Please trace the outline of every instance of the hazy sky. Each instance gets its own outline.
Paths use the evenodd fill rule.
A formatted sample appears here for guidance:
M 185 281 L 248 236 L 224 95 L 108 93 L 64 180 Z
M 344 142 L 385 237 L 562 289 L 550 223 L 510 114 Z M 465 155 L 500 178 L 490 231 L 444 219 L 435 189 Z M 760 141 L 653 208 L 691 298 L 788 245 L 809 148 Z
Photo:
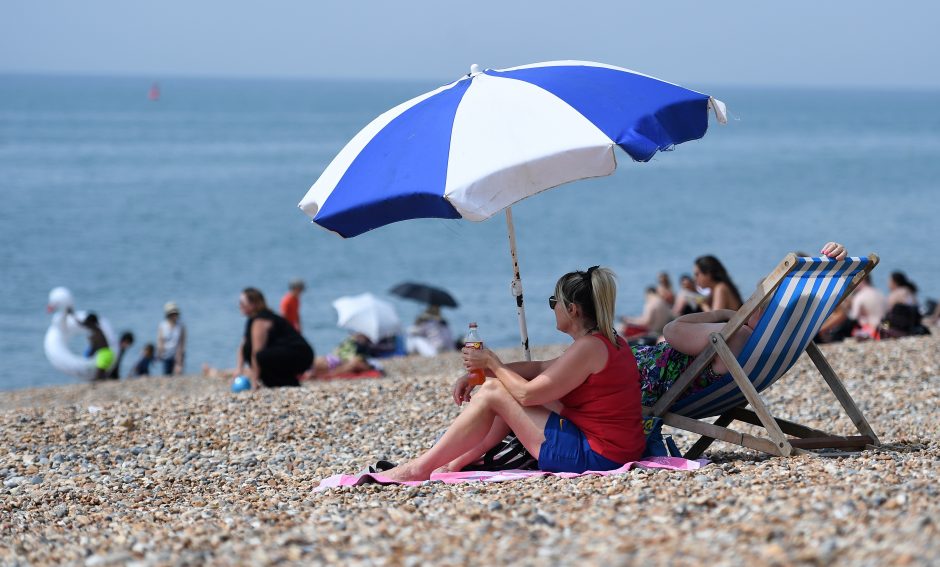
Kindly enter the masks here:
M 620 0 L 518 2 L 481 0 L 457 4 L 446 0 L 327 2 L 309 0 L 1 0 L 0 5 L 0 72 L 128 74 L 157 78 L 175 76 L 391 77 L 435 79 L 445 83 L 467 72 L 470 63 L 496 68 L 552 59 L 586 59 L 619 65 L 685 84 L 858 85 L 940 87 L 940 32 L 940 2 L 925 0 L 891 2 L 859 0 L 792 0 L 788 2 L 675 0 L 639 2 Z

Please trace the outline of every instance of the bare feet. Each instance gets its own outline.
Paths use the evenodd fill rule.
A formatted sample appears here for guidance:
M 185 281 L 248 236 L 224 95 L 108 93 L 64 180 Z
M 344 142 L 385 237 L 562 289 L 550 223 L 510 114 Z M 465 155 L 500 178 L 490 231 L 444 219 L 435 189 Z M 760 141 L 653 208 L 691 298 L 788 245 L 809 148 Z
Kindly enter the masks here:
M 430 472 L 421 471 L 415 466 L 414 461 L 409 461 L 391 469 L 377 474 L 379 476 L 400 482 L 430 480 Z

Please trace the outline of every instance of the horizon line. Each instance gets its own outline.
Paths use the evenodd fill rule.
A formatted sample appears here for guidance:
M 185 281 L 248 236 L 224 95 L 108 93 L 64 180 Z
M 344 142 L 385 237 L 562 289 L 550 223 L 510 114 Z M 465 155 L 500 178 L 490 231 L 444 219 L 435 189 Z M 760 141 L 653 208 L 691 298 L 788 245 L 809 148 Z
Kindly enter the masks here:
M 312 81 L 387 82 L 426 82 L 439 85 L 446 84 L 452 81 L 440 82 L 440 78 L 436 79 L 430 76 L 402 76 L 398 77 L 380 76 L 376 77 L 335 75 L 310 75 L 288 74 L 281 75 L 173 72 L 148 74 L 143 72 L 34 70 L 14 70 L 0 69 L 0 77 L 16 76 L 39 77 L 61 77 L 115 79 L 139 79 L 152 82 L 180 79 L 191 80 L 229 80 L 297 82 Z M 776 82 L 705 81 L 704 84 L 722 87 L 756 88 L 809 89 L 861 89 L 895 91 L 940 91 L 940 84 L 930 84 L 836 83 Z M 697 82 L 686 80 L 679 83 L 685 85 Z

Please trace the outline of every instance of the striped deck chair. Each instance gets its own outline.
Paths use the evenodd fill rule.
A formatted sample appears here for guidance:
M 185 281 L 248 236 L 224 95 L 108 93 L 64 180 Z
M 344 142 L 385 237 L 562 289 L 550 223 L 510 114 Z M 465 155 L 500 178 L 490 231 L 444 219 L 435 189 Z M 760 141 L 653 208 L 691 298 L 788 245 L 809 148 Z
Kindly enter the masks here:
M 799 257 L 791 253 L 786 256 L 721 330 L 711 335 L 709 344 L 653 407 L 644 407 L 644 415 L 660 416 L 667 425 L 703 435 L 686 454 L 686 458 L 697 458 L 716 439 L 775 455 L 787 456 L 817 449 L 856 449 L 881 444 L 842 383 L 812 340 L 825 320 L 859 283 L 878 263 L 877 255 L 849 258 L 839 261 L 828 258 Z M 787 372 L 805 350 L 861 435 L 848 437 L 836 436 L 772 416 L 759 394 Z M 717 355 L 729 369 L 729 373 L 705 389 L 685 397 L 681 396 L 695 378 Z M 759 321 L 740 355 L 735 357 L 726 342 L 755 312 L 763 307 Z M 752 436 L 726 427 L 736 420 L 763 427 L 767 437 Z M 713 424 L 700 419 L 718 416 Z

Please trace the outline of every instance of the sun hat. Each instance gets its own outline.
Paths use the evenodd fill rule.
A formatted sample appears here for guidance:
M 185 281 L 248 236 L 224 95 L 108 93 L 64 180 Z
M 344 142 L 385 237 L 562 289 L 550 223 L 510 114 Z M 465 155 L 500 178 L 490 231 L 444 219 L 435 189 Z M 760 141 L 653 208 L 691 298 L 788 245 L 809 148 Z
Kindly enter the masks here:
M 177 314 L 181 313 L 176 303 L 172 301 L 168 301 L 164 306 L 164 311 L 165 315 Z

